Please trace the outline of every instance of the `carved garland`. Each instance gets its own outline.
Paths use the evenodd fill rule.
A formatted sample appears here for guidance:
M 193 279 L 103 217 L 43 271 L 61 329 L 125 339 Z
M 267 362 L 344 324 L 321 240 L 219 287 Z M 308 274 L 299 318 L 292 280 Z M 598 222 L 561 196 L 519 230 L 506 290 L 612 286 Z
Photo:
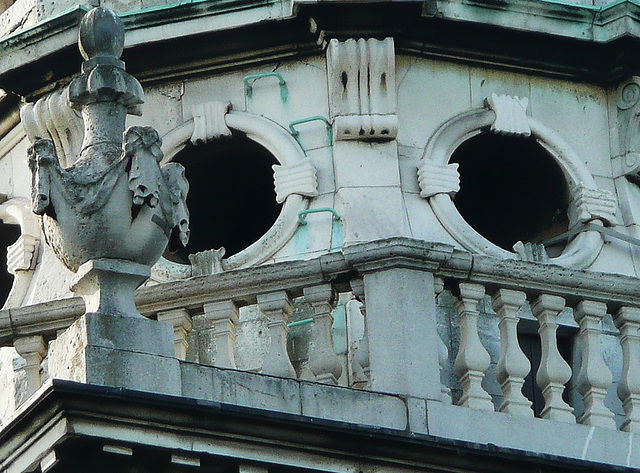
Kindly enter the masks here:
M 172 160 L 190 141 L 195 144 L 212 140 L 230 134 L 232 130 L 244 133 L 247 137 L 263 146 L 281 163 L 273 166 L 277 202 L 284 202 L 280 214 L 272 226 L 260 239 L 244 250 L 220 262 L 210 262 L 215 272 L 240 268 L 262 263 L 270 258 L 294 236 L 298 226 L 298 213 L 308 208 L 308 197 L 317 196 L 317 181 L 315 169 L 300 146 L 286 130 L 277 124 L 263 117 L 246 112 L 230 111 L 228 104 L 210 103 L 193 108 L 194 117 L 166 134 L 163 138 L 164 163 Z M 189 277 L 200 273 L 189 266 L 161 259 L 154 269 L 154 279 L 163 280 Z
M 458 146 L 488 127 L 493 133 L 527 136 L 533 135 L 539 144 L 545 148 L 561 167 L 571 190 L 571 202 L 568 213 L 570 226 L 580 223 L 592 222 L 615 226 L 616 200 L 609 192 L 599 189 L 593 177 L 577 155 L 560 135 L 526 114 L 527 99 L 494 95 L 486 100 L 486 108 L 473 109 L 455 116 L 442 125 L 429 140 L 418 168 L 418 176 L 422 197 L 426 198 L 438 219 L 445 228 L 463 247 L 472 252 L 502 258 L 516 259 L 520 256 L 498 247 L 476 232 L 461 216 L 451 199 L 459 189 L 459 177 L 456 163 L 449 164 L 449 160 Z M 593 264 L 603 246 L 602 234 L 594 231 L 584 231 L 569 243 L 560 256 L 550 259 L 550 263 L 581 268 L 585 268 Z

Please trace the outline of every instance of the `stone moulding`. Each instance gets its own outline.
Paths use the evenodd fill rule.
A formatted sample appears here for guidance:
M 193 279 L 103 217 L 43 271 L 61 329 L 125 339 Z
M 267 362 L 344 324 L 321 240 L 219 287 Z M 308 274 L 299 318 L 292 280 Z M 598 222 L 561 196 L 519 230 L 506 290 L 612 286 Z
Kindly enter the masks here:
M 513 259 L 518 257 L 517 253 L 511 252 L 498 247 L 475 231 L 462 217 L 453 203 L 452 196 L 456 194 L 453 187 L 443 188 L 443 192 L 433 193 L 431 187 L 425 188 L 425 171 L 431 166 L 447 166 L 453 153 L 460 144 L 478 134 L 484 129 L 495 126 L 497 116 L 495 111 L 489 108 L 479 108 L 467 111 L 453 117 L 443 124 L 428 141 L 418 168 L 419 180 L 423 197 L 427 197 L 430 205 L 441 224 L 456 240 L 462 247 L 474 253 L 500 258 Z M 542 147 L 551 155 L 560 167 L 564 174 L 572 193 L 571 200 L 576 200 L 585 188 L 597 193 L 603 193 L 598 188 L 594 178 L 576 153 L 561 136 L 530 116 L 525 116 L 530 133 Z M 602 235 L 594 231 L 584 231 L 568 244 L 561 255 L 550 260 L 554 264 L 583 268 L 589 267 L 600 253 L 604 242 Z M 588 209 L 571 212 L 569 216 L 583 215 Z M 613 219 L 603 221 L 596 217 L 595 222 L 614 224 Z M 570 228 L 579 222 L 569 220 Z
M 300 146 L 289 132 L 274 122 L 263 117 L 246 112 L 230 111 L 224 115 L 225 124 L 230 130 L 245 133 L 248 138 L 263 146 L 279 161 L 280 165 L 274 165 L 274 171 L 280 174 L 277 170 L 302 166 L 306 169 L 305 178 L 300 181 L 300 190 L 287 185 L 286 194 L 282 195 L 284 203 L 280 214 L 272 226 L 260 239 L 244 250 L 222 261 L 225 270 L 237 269 L 265 262 L 288 241 L 293 237 L 298 227 L 298 213 L 308 208 L 308 198 L 317 195 L 317 182 L 315 178 L 315 169 L 309 169 L 310 163 Z M 166 134 L 163 138 L 164 163 L 172 160 L 192 139 L 195 130 L 203 129 L 192 118 Z M 158 265 L 159 272 L 154 270 L 153 277 L 162 280 L 172 280 L 192 276 L 189 266 L 171 262 L 164 259 Z
M 162 284 L 140 288 L 136 293 L 136 304 L 142 315 L 149 316 L 173 309 L 202 310 L 203 304 L 234 300 L 240 305 L 255 304 L 257 294 L 285 290 L 293 297 L 302 296 L 302 288 L 330 282 L 337 284 L 339 290 L 350 291 L 345 275 L 352 275 L 398 267 L 411 268 L 432 272 L 436 277 L 463 280 L 493 288 L 511 289 L 533 294 L 541 293 L 563 296 L 571 306 L 583 299 L 606 303 L 611 311 L 616 311 L 620 306 L 640 306 L 640 278 L 568 268 L 552 264 L 546 265 L 512 259 L 504 259 L 474 254 L 440 243 L 432 243 L 404 238 L 391 238 L 352 245 L 339 252 L 328 253 L 313 259 L 284 262 L 247 268 L 184 280 L 171 282 L 169 287 Z M 0 310 L 0 345 L 10 346 L 15 338 L 41 334 L 47 339 L 55 338 L 57 332 L 70 326 L 84 311 L 82 300 L 77 297 L 46 302 L 29 306 Z M 346 283 L 342 286 L 335 282 L 341 279 Z

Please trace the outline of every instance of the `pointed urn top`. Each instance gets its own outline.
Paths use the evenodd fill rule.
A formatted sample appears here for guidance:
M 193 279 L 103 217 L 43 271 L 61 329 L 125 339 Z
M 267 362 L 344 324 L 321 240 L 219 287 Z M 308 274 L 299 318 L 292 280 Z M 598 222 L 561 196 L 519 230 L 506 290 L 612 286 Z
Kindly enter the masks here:
M 109 58 L 118 59 L 122 55 L 124 44 L 124 25 L 118 16 L 112 11 L 106 8 L 100 7 L 91 10 L 83 18 L 80 25 L 79 36 L 79 45 L 81 53 L 85 60 L 90 60 L 96 58 Z

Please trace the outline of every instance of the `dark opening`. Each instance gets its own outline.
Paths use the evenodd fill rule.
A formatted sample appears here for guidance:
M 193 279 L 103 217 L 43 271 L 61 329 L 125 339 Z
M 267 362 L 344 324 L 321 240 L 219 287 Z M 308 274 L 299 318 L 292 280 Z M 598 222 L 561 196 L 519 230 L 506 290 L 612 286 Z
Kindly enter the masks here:
M 187 202 L 190 213 L 190 241 L 186 248 L 181 248 L 174 254 L 165 253 L 165 257 L 173 261 L 189 264 L 188 255 L 205 250 L 226 247 L 225 257 L 238 253 L 258 240 L 272 225 L 279 215 L 282 205 L 277 203 L 274 187 L 272 165 L 278 163 L 274 156 L 263 147 L 242 134 L 234 134 L 231 139 L 214 141 L 205 145 L 189 145 L 175 156 L 174 161 L 184 165 L 190 186 Z
M 17 225 L 9 225 L 0 221 L 0 308 L 3 306 L 7 299 L 13 283 L 14 276 L 7 271 L 7 248 L 13 244 L 19 237 L 21 233 L 21 228 Z
M 476 231 L 501 248 L 508 250 L 518 241 L 540 243 L 567 230 L 568 224 L 567 214 L 568 188 L 562 171 L 553 158 L 534 138 L 508 137 L 487 133 L 482 133 L 461 144 L 452 155 L 450 162 L 459 163 L 460 189 L 454 200 L 455 205 L 462 216 Z
M 531 369 L 529 373 L 525 378 L 522 392 L 525 397 L 531 401 L 535 417 L 539 417 L 544 407 L 545 403 L 541 390 L 536 381 L 536 376 L 540 366 L 542 350 L 540 336 L 537 334 L 527 334 L 519 333 L 518 338 L 522 350 L 529 360 L 531 365 Z M 563 359 L 572 367 L 572 337 L 567 335 L 558 334 L 557 342 L 559 351 Z M 569 381 L 565 386 L 562 397 L 567 404 L 570 404 L 569 393 Z

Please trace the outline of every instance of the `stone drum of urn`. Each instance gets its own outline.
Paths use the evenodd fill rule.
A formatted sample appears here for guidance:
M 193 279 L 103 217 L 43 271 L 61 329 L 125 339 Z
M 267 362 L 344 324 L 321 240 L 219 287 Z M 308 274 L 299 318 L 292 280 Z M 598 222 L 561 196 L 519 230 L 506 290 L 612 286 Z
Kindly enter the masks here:
M 134 304 L 133 291 L 149 277 L 151 266 L 160 258 L 168 243 L 186 245 L 189 235 L 186 196 L 188 189 L 183 167 L 175 162 L 162 166 L 161 138 L 152 127 L 132 127 L 124 129 L 127 114 L 140 115 L 143 98 L 142 87 L 136 79 L 125 71 L 125 65 L 120 59 L 124 43 L 124 27 L 117 15 L 106 8 L 95 8 L 85 15 L 80 25 L 79 44 L 84 59 L 81 74 L 72 81 L 67 90 L 69 106 L 81 112 L 84 125 L 84 136 L 80 152 L 74 164 L 64 169 L 59 162 L 53 141 L 39 137 L 29 150 L 29 164 L 32 175 L 32 210 L 42 217 L 42 226 L 47 243 L 66 267 L 77 274 L 77 281 L 71 289 L 85 299 L 87 313 L 128 317 L 141 317 Z

